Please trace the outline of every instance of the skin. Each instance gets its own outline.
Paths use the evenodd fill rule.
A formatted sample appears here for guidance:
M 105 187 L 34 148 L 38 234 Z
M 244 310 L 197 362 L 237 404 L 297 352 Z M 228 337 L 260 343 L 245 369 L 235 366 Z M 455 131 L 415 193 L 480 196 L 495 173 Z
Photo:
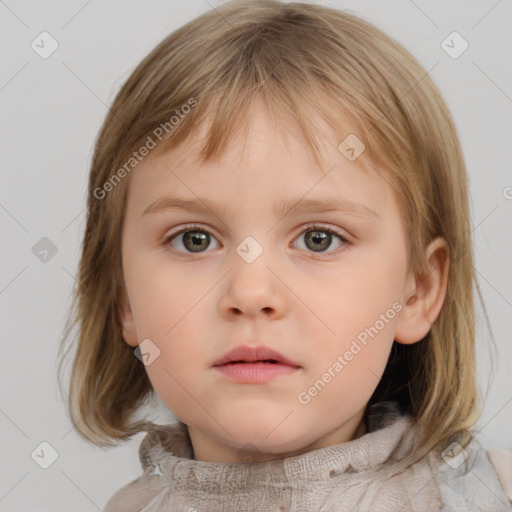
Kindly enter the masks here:
M 132 348 L 147 338 L 159 348 L 161 354 L 145 369 L 158 396 L 188 427 L 196 460 L 222 462 L 264 461 L 291 456 L 355 439 L 366 433 L 363 417 L 365 408 L 382 375 L 393 343 L 414 343 L 424 338 L 441 309 L 446 290 L 448 266 L 445 240 L 434 239 L 424 251 L 432 271 L 422 280 L 406 274 L 406 240 L 402 220 L 385 171 L 365 171 L 357 160 L 350 162 L 338 149 L 339 140 L 325 136 L 321 141 L 325 166 L 319 169 L 303 140 L 290 131 L 284 141 L 260 103 L 255 111 L 248 140 L 232 139 L 221 162 L 202 164 L 197 161 L 194 144 L 205 133 L 202 126 L 192 140 L 162 155 L 149 154 L 132 173 L 122 238 L 123 269 L 129 303 L 123 305 L 123 337 Z M 215 360 L 240 344 L 269 346 L 300 365 L 301 369 L 263 384 L 233 383 L 211 368 Z M 298 394 L 308 390 L 349 348 L 356 336 L 379 319 L 396 302 L 403 307 L 308 404 L 299 403 Z M 286 198 L 319 198 L 333 195 L 362 203 L 377 212 L 378 218 L 344 211 L 274 214 L 273 205 Z M 142 215 L 148 206 L 167 193 L 191 199 L 205 198 L 222 203 L 226 212 L 193 212 L 177 209 Z M 197 223 L 211 235 L 201 252 L 191 252 L 181 232 L 172 240 L 165 239 L 188 223 Z M 346 242 L 333 235 L 330 243 L 319 247 L 307 237 L 312 221 L 337 230 Z M 254 238 L 264 250 L 254 262 L 248 264 L 235 250 L 248 235 Z

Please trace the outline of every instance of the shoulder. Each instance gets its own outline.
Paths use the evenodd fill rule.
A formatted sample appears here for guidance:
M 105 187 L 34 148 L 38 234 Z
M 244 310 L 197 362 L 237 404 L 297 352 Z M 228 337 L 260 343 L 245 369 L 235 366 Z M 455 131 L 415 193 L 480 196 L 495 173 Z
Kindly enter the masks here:
M 512 510 L 512 451 L 487 450 L 482 447 L 477 439 L 473 438 L 464 448 L 455 441 L 446 447 L 434 463 L 437 467 L 436 476 L 443 504 L 447 507 L 446 510 L 467 510 L 475 510 L 475 507 L 483 507 L 482 510 L 494 511 L 501 510 Z
M 191 445 L 188 437 L 188 432 L 185 425 L 180 422 L 173 424 L 160 426 L 156 425 L 150 429 L 142 441 L 139 448 L 139 458 L 142 469 L 142 475 L 117 491 L 108 501 L 102 512 L 138 512 L 143 509 L 147 512 L 160 509 L 159 505 L 167 499 L 166 494 L 173 486 L 173 480 L 167 476 L 173 472 L 168 470 L 170 465 L 178 460 L 174 454 L 191 457 Z
M 118 490 L 108 501 L 102 512 L 138 512 L 143 508 L 150 504 L 152 500 L 156 500 L 158 496 L 165 486 L 160 485 L 155 485 L 154 479 L 149 478 L 144 474 Z
M 512 451 L 498 450 L 490 450 L 487 452 L 490 460 L 496 472 L 501 485 L 508 499 L 512 504 Z

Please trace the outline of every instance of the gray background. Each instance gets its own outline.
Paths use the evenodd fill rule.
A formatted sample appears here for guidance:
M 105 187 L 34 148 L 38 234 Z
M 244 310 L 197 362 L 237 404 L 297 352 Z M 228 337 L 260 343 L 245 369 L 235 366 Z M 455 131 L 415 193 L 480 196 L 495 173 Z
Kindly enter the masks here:
M 210 0 L 125 2 L 111 0 L 26 2 L 0 1 L 0 48 L 1 56 L 0 97 L 2 189 L 0 195 L 0 222 L 2 229 L 2 263 L 0 267 L 0 307 L 3 328 L 1 370 L 0 428 L 2 433 L 0 479 L 0 510 L 99 511 L 116 490 L 141 474 L 137 451 L 144 433 L 138 434 L 121 447 L 105 450 L 85 443 L 73 429 L 58 390 L 56 375 L 57 350 L 77 268 L 81 233 L 85 224 L 86 179 L 94 139 L 115 93 L 138 62 L 167 34 L 198 15 L 223 3 Z M 491 372 L 487 350 L 489 336 L 482 321 L 478 328 L 479 377 L 484 388 L 492 377 L 484 413 L 478 424 L 484 445 L 511 449 L 512 392 L 511 341 L 512 286 L 511 255 L 512 178 L 509 159 L 512 111 L 511 33 L 512 5 L 510 1 L 451 1 L 396 0 L 383 2 L 344 1 L 318 2 L 348 9 L 378 26 L 412 51 L 439 86 L 453 114 L 466 157 L 471 186 L 472 221 L 477 270 L 499 351 L 497 367 Z M 30 46 L 42 31 L 48 31 L 60 46 L 48 59 L 42 59 Z M 457 60 L 449 56 L 440 45 L 451 32 L 458 31 L 470 46 Z M 43 440 L 56 450 L 59 458 L 47 469 L 40 468 L 30 456 Z M 51 240 L 58 251 L 44 263 L 31 250 L 43 236 Z M 152 418 L 162 422 L 173 421 L 173 415 L 161 408 Z

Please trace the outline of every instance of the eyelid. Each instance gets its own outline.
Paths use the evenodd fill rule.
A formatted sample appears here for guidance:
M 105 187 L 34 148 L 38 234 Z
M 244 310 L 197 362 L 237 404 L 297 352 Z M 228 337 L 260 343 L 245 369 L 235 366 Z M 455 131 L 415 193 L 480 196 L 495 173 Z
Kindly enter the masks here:
M 184 232 L 189 231 L 202 231 L 206 232 L 210 234 L 214 234 L 215 229 L 214 231 L 211 227 L 196 223 L 185 224 L 180 227 L 176 231 L 172 231 L 164 236 L 165 241 L 167 241 L 172 237 L 176 236 Z
M 342 232 L 337 228 L 333 227 L 329 224 L 325 224 L 314 222 L 302 227 L 300 233 L 302 233 L 309 230 L 313 230 L 326 231 L 339 237 L 346 243 L 350 243 L 349 235 L 344 232 Z

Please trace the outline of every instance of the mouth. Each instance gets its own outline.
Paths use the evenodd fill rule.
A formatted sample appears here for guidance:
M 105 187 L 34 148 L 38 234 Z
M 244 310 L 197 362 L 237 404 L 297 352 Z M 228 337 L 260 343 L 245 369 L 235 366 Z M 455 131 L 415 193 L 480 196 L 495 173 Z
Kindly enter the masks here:
M 241 384 L 264 384 L 272 380 L 293 374 L 299 370 L 300 366 L 291 366 L 276 360 L 259 360 L 251 362 L 241 360 L 237 361 L 230 361 L 223 364 L 214 366 L 213 370 L 227 380 Z
M 245 345 L 241 345 L 232 350 L 213 363 L 213 369 L 217 374 L 223 378 L 233 382 L 247 384 L 263 384 L 275 379 L 294 374 L 303 367 L 269 347 L 261 345 L 256 347 Z
M 256 364 L 263 365 L 276 365 L 287 366 L 295 368 L 300 368 L 300 365 L 272 349 L 270 347 L 262 346 L 253 347 L 245 345 L 241 345 L 230 351 L 220 358 L 215 361 L 212 366 L 215 367 L 234 365 Z
M 245 364 L 263 363 L 274 364 L 284 364 L 279 361 L 273 360 L 264 360 L 250 361 L 240 360 L 238 361 L 231 361 L 224 364 L 224 366 L 229 365 L 246 363 Z

